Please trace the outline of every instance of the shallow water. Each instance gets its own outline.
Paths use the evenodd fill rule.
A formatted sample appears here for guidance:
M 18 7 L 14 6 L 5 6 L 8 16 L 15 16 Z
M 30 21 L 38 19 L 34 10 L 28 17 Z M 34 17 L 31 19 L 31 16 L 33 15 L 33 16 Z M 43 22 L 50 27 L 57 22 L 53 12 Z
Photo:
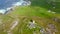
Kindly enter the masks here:
M 12 6 L 12 4 L 13 4 L 20 1 L 21 0 L 0 0 L 0 9 L 4 9 Z

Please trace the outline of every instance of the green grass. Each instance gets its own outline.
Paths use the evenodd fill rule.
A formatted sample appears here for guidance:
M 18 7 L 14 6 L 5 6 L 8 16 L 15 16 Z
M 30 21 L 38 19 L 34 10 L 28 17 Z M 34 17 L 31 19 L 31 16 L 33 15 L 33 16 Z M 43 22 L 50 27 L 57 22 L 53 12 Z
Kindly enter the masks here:
M 59 8 L 60 8 L 60 5 L 58 3 L 56 3 L 57 5 L 56 5 L 56 9 L 52 9 L 52 5 L 45 2 L 45 0 L 31 0 L 32 3 L 31 6 L 20 6 L 15 8 L 15 10 L 12 11 L 12 12 L 6 15 L 0 16 L 0 17 L 3 20 L 3 23 L 5 23 L 7 25 L 5 27 L 6 30 L 9 30 L 11 24 L 15 19 L 19 19 L 19 24 L 12 30 L 13 34 L 33 34 L 33 31 L 34 29 L 31 29 L 31 30 L 27 27 L 27 25 L 30 19 L 32 19 L 35 20 L 38 26 L 44 27 L 43 28 L 46 28 L 48 23 L 52 23 L 55 24 L 57 27 L 56 27 L 58 31 L 56 34 L 60 34 L 60 25 L 59 25 L 60 23 L 57 23 L 53 21 L 51 18 L 55 17 L 60 18 L 60 14 L 57 13 L 60 13 L 59 11 L 60 11 Z M 54 11 L 57 12 L 56 14 L 50 13 L 48 12 L 49 9 L 52 9 L 52 11 Z M 40 29 L 36 28 L 36 33 L 38 34 L 40 32 L 38 31 Z M 0 32 L 0 34 L 4 34 L 2 33 L 3 31 Z M 27 20 L 25 20 L 26 18 Z M 21 30 L 23 30 L 21 31 Z M 58 12 L 57 11 L 58 11 Z
M 49 17 L 47 18 L 52 17 L 55 15 L 53 14 L 48 12 L 48 10 L 44 8 L 40 7 L 30 7 L 24 6 L 26 7 L 19 7 L 15 9 L 12 13 L 12 15 L 19 15 L 23 16 L 21 15 L 26 16 L 34 16 L 45 17 Z

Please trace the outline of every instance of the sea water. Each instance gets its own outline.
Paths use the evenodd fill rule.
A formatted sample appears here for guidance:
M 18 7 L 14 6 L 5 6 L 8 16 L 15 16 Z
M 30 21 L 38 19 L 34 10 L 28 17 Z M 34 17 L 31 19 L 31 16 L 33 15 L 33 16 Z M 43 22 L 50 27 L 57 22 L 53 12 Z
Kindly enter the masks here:
M 20 4 L 21 5 L 20 1 L 22 2 L 22 0 L 5 0 L 0 0 L 0 13 L 4 13 L 3 14 L 7 11 L 6 10 L 12 9 L 10 8 L 15 5 L 19 5 Z
M 32 2 L 28 1 L 27 2 L 23 0 L 0 0 L 0 13 L 5 14 L 5 12 L 7 12 L 11 9 L 16 6 L 20 6 L 21 4 L 21 6 L 30 5 L 31 3 Z

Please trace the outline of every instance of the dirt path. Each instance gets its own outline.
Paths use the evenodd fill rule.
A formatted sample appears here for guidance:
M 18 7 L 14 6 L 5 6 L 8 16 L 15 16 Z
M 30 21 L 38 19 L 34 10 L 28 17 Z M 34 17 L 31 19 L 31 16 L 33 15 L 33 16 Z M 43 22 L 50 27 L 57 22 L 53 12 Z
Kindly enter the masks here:
M 18 20 L 15 20 L 10 28 L 7 32 L 8 34 L 12 34 L 12 32 L 11 32 L 18 24 L 19 23 Z

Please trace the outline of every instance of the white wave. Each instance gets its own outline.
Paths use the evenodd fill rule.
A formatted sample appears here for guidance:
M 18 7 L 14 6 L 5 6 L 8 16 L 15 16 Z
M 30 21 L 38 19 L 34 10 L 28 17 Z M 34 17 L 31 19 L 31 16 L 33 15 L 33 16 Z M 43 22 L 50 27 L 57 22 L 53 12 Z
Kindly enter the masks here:
M 31 5 L 31 2 L 29 1 L 27 2 L 23 0 L 22 0 L 12 5 L 16 6 L 25 5 L 23 6 L 30 5 Z
M 9 7 L 5 9 L 0 9 L 0 13 L 5 14 L 6 11 L 8 11 L 16 6 L 25 5 L 23 6 L 30 5 L 32 3 L 29 1 L 27 2 L 23 0 L 20 0 L 20 1 L 13 4 L 12 3 L 12 7 Z
M 20 1 L 18 2 L 13 4 L 13 6 L 18 6 L 23 5 L 21 4 L 25 1 Z
M 5 9 L 7 10 L 5 11 L 8 11 L 14 7 L 9 7 Z
M 4 14 L 6 11 L 5 9 L 0 9 L 0 13 Z

